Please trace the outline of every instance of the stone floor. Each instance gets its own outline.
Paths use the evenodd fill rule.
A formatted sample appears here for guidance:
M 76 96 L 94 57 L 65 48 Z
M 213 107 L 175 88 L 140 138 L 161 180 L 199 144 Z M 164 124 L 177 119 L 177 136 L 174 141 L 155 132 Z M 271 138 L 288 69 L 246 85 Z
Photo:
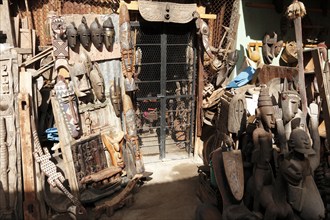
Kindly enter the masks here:
M 102 217 L 102 219 L 121 220 L 173 220 L 177 219 L 184 220 L 191 220 L 195 219 L 195 209 L 200 202 L 196 196 L 196 192 L 198 185 L 197 167 L 201 165 L 201 161 L 196 161 L 192 157 L 185 159 L 169 159 L 154 161 L 154 158 L 145 157 L 145 165 L 146 171 L 153 173 L 149 180 L 145 181 L 143 185 L 139 187 L 134 195 L 134 201 L 131 207 L 124 207 L 116 211 L 112 217 Z M 168 154 L 169 158 L 176 158 Z

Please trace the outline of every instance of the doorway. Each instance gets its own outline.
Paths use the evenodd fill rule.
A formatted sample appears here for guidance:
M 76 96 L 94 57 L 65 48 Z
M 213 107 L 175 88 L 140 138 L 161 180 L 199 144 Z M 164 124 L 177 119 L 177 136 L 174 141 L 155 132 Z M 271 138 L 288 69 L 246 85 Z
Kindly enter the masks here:
M 136 84 L 138 88 L 136 95 L 137 121 L 140 140 L 141 151 L 145 157 L 152 157 L 156 160 L 163 159 L 179 159 L 189 157 L 192 152 L 194 140 L 195 96 L 196 54 L 193 37 L 195 32 L 195 26 L 193 22 L 186 24 L 160 23 L 141 21 L 131 23 L 133 34 L 135 41 L 135 52 L 142 54 L 140 63 L 138 58 L 135 67 L 138 73 Z

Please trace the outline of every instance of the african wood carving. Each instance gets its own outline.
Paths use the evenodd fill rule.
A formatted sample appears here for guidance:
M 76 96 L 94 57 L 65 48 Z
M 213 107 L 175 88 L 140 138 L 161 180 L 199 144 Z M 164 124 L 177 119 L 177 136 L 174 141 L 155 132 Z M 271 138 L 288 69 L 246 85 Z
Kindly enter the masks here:
M 93 22 L 92 22 L 90 26 L 91 36 L 91 40 L 93 44 L 97 49 L 101 49 L 103 45 L 103 29 L 97 18 L 95 18 Z
M 164 22 L 183 23 L 187 23 L 194 19 L 194 13 L 196 9 L 196 4 L 182 4 L 167 2 L 154 2 L 142 0 L 139 0 L 138 3 L 139 7 L 139 11 L 141 15 L 145 20 L 155 22 Z
M 82 23 L 78 26 L 77 33 L 78 33 L 80 42 L 83 47 L 87 50 L 90 48 L 91 41 L 90 37 L 91 35 L 91 31 L 88 26 L 86 18 L 83 15 L 81 22 Z
M 122 59 L 122 70 L 125 77 L 125 90 L 128 91 L 133 91 L 136 89 L 135 86 L 135 82 L 133 76 L 134 72 L 133 67 L 133 48 L 131 36 L 130 23 L 129 13 L 126 5 L 122 4 L 120 8 L 120 16 L 119 20 L 120 30 L 120 40 Z
M 110 51 L 111 51 L 113 46 L 114 40 L 114 34 L 115 36 L 114 30 L 114 26 L 111 17 L 108 17 L 103 23 L 103 31 L 104 41 L 103 41 L 106 48 Z
M 135 165 L 136 173 L 143 173 L 145 170 L 141 152 L 140 149 L 138 141 L 137 132 L 136 122 L 135 117 L 135 112 L 133 108 L 132 102 L 129 96 L 125 94 L 123 97 L 123 110 L 125 118 L 126 132 L 126 144 L 131 152 L 135 158 Z
M 22 218 L 22 211 L 20 207 L 22 202 L 19 191 L 22 191 L 21 174 L 21 169 L 18 165 L 21 163 L 19 133 L 17 127 L 18 120 L 17 116 L 18 106 L 17 107 L 18 81 L 18 77 L 17 54 L 13 53 L 6 54 L 0 54 L 0 156 L 0 177 L 1 187 L 0 192 L 1 196 L 0 203 L 0 216 L 6 219 Z
M 290 151 L 284 158 L 280 166 L 281 172 L 283 173 L 284 177 L 288 184 L 288 200 L 294 210 L 299 212 L 299 216 L 304 219 L 323 219 L 325 211 L 321 197 L 313 178 L 313 173 L 320 163 L 320 139 L 317 128 L 318 124 L 318 106 L 313 102 L 310 106 L 310 132 L 313 143 L 312 145 L 310 138 L 304 129 L 298 127 L 291 132 L 288 144 Z
M 80 127 L 78 111 L 77 106 L 77 101 L 73 90 L 73 86 L 71 82 L 67 85 L 63 76 L 59 75 L 58 78 L 57 82 L 55 86 L 55 90 L 56 96 L 60 104 L 62 113 L 65 118 L 66 125 L 70 133 L 73 138 L 77 138 L 79 136 L 80 132 Z

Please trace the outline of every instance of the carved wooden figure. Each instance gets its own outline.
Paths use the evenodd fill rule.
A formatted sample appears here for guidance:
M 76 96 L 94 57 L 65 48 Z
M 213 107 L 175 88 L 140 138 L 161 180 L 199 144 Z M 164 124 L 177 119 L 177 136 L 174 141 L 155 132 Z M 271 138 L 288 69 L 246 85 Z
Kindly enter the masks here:
M 303 219 L 312 219 L 310 220 L 323 219 L 325 216 L 325 210 L 323 202 L 314 180 L 313 177 L 314 170 L 319 166 L 320 160 L 320 138 L 318 132 L 318 108 L 316 104 L 312 103 L 309 108 L 310 120 L 310 132 L 313 142 L 313 146 L 309 136 L 304 129 L 298 127 L 291 132 L 289 141 L 288 142 L 289 149 L 291 149 L 290 153 L 286 155 L 283 161 L 281 161 L 280 170 L 282 174 L 287 182 L 288 200 L 292 207 L 299 215 Z
M 124 93 L 123 100 L 123 110 L 125 118 L 126 132 L 126 143 L 135 157 L 135 161 L 136 171 L 138 173 L 143 173 L 145 170 L 141 152 L 140 149 L 138 140 L 136 123 L 135 116 L 135 111 L 134 111 L 132 102 L 129 96 L 125 94 Z
M 125 166 L 125 164 L 123 158 L 122 146 L 123 144 L 124 132 L 120 130 L 116 131 L 111 131 L 109 135 L 107 134 L 103 134 L 102 137 L 102 141 L 103 143 L 106 147 L 110 154 L 111 160 L 112 165 L 123 169 Z
M 285 186 L 284 182 L 280 176 L 277 176 L 275 181 L 272 168 L 270 163 L 273 158 L 272 133 L 272 130 L 275 126 L 274 114 L 275 114 L 271 98 L 268 94 L 268 88 L 262 87 L 259 97 L 258 102 L 257 116 L 260 120 L 259 127 L 254 130 L 253 135 L 254 150 L 253 154 L 254 170 L 253 176 L 249 183 L 250 188 L 252 181 L 254 197 L 253 198 L 253 211 L 262 215 L 262 208 L 265 209 L 264 219 L 273 219 L 275 220 L 279 218 L 294 219 L 293 211 L 290 206 L 286 201 Z
M 123 73 L 125 77 L 125 90 L 128 91 L 132 91 L 136 90 L 135 82 L 133 76 L 134 72 L 133 67 L 133 48 L 131 36 L 130 23 L 129 13 L 126 4 L 122 4 L 120 8 L 119 18 L 120 32 L 120 40 L 122 59 L 122 66 Z

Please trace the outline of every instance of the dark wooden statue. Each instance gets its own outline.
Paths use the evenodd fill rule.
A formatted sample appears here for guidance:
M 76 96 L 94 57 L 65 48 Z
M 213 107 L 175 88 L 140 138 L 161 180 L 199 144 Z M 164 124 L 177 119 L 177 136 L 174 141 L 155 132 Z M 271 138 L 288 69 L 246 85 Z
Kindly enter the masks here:
M 320 160 L 320 139 L 317 128 L 318 124 L 318 106 L 313 102 L 310 106 L 310 132 L 313 142 L 312 146 L 310 137 L 304 129 L 299 127 L 295 128 L 291 133 L 288 143 L 289 150 L 291 150 L 280 164 L 280 170 L 287 182 L 288 200 L 292 207 L 302 219 L 323 219 L 325 216 L 325 210 L 323 202 L 314 180 L 313 175 L 315 169 L 319 166 Z
M 249 180 L 248 187 L 251 191 L 251 184 L 253 189 L 253 211 L 259 215 L 264 217 L 264 219 L 276 219 L 280 218 L 287 219 L 294 219 L 293 211 L 286 200 L 285 183 L 280 175 L 274 178 L 273 170 L 271 165 L 271 161 L 273 157 L 272 130 L 275 126 L 274 110 L 271 98 L 268 94 L 268 88 L 262 87 L 258 101 L 257 117 L 259 118 L 259 127 L 254 130 L 253 135 L 253 141 L 255 148 L 253 153 L 254 171 L 252 178 Z M 263 215 L 262 210 L 266 210 Z

